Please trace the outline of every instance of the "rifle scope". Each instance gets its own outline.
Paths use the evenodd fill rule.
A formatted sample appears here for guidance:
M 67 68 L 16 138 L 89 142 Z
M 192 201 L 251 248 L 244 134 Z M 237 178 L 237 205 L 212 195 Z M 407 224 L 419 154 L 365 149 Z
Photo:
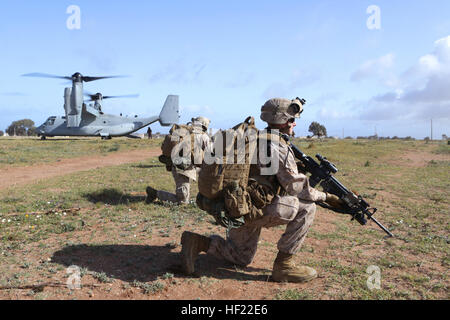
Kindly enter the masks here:
M 334 174 L 338 172 L 338 170 L 336 166 L 332 163 L 330 162 L 325 158 L 319 154 L 317 154 L 316 157 L 320 162 L 321 166 L 325 167 L 326 170 Z

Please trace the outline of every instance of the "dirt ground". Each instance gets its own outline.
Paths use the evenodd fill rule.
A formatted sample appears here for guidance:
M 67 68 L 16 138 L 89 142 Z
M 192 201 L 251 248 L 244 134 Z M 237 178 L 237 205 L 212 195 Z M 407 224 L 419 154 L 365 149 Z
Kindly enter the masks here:
M 160 148 L 147 149 L 113 153 L 106 156 L 86 156 L 77 158 L 63 159 L 55 163 L 47 164 L 43 164 L 21 167 L 17 167 L 0 169 L 0 190 L 7 187 L 21 185 L 43 179 L 46 179 L 76 172 L 89 170 L 102 167 L 120 165 L 120 164 L 136 162 L 152 157 L 158 156 L 161 152 Z
M 416 167 L 423 167 L 427 165 L 431 161 L 449 161 L 449 156 L 445 154 L 430 154 L 429 152 L 419 151 L 410 151 L 401 155 L 396 159 L 391 161 L 391 163 L 402 164 L 400 165 L 413 168 Z
M 46 257 L 38 256 L 32 252 L 38 252 L 36 243 L 28 244 L 17 253 L 17 258 L 40 263 L 55 262 L 67 267 L 74 263 L 83 266 L 92 272 L 102 272 L 114 276 L 114 281 L 101 283 L 90 272 L 82 277 L 82 290 L 75 290 L 68 295 L 64 274 L 65 270 L 55 273 L 54 277 L 35 286 L 26 287 L 6 293 L 5 291 L 0 292 L 0 299 L 35 299 L 28 294 L 30 290 L 48 295 L 51 299 L 175 299 L 272 299 L 276 291 L 292 289 L 326 291 L 332 295 L 333 291 L 339 291 L 339 287 L 329 287 L 324 280 L 330 271 L 319 270 L 319 278 L 309 283 L 303 284 L 273 283 L 267 285 L 276 253 L 276 248 L 263 245 L 267 243 L 276 243 L 283 232 L 282 228 L 263 229 L 255 261 L 248 268 L 238 268 L 201 254 L 197 265 L 202 273 L 192 277 L 187 277 L 181 274 L 179 263 L 179 253 L 181 249 L 179 242 L 183 229 L 176 229 L 168 236 L 155 236 L 145 245 L 137 245 L 133 243 L 122 243 L 111 246 L 102 246 L 76 245 L 59 250 Z M 0 189 L 13 185 L 19 185 L 39 180 L 85 170 L 140 161 L 160 154 L 159 147 L 145 151 L 120 152 L 106 156 L 86 157 L 62 160 L 57 163 L 0 170 Z M 412 167 L 425 166 L 430 160 L 449 160 L 447 155 L 432 154 L 424 152 L 410 152 L 395 160 Z M 307 246 L 315 249 L 311 252 L 303 252 L 303 256 L 298 258 L 298 262 L 314 255 L 326 255 L 327 249 L 333 242 L 329 239 L 307 239 Z M 85 230 L 77 231 L 70 235 L 62 234 L 48 239 L 47 248 L 58 248 L 60 243 L 76 238 L 88 237 L 89 233 L 102 226 L 91 226 Z M 319 232 L 325 232 L 335 228 L 334 222 L 337 216 L 318 209 L 314 223 L 314 229 Z M 131 278 L 143 283 L 157 280 L 164 285 L 165 290 L 158 290 L 153 294 L 145 293 L 142 286 L 130 283 Z M 188 226 L 191 231 L 202 233 L 216 233 L 223 234 L 223 229 L 216 226 Z M 422 266 L 445 270 L 441 265 Z M 378 230 L 373 224 L 366 227 Z M 365 252 L 369 255 L 377 252 Z M 341 262 L 350 264 L 350 260 Z M 336 258 L 340 256 L 337 251 Z
M 61 160 L 55 163 L 29 166 L 0 169 L 0 190 L 7 187 L 22 185 L 42 179 L 46 179 L 72 173 L 79 171 L 85 171 L 101 167 L 112 166 L 128 163 L 136 162 L 160 155 L 160 148 L 153 148 L 151 149 L 112 153 L 107 156 L 88 156 Z M 431 155 L 426 152 L 409 152 L 390 162 L 400 164 L 410 167 L 421 167 L 426 165 L 430 161 L 441 161 L 448 160 L 448 155 L 436 154 Z

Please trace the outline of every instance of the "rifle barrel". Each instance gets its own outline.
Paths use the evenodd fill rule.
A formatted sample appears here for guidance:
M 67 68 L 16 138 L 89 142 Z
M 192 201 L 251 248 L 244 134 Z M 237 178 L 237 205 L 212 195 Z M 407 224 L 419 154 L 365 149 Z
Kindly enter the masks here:
M 394 237 L 394 235 L 383 225 L 373 217 L 370 215 L 368 215 L 369 219 L 373 221 L 384 231 L 391 237 Z

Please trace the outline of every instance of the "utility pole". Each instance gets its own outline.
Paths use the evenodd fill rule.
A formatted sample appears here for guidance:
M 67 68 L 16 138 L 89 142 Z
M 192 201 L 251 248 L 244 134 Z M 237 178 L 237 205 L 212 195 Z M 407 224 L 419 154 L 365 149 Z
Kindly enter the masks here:
M 430 136 L 432 142 L 433 139 L 433 127 L 432 118 L 431 120 L 431 138 Z

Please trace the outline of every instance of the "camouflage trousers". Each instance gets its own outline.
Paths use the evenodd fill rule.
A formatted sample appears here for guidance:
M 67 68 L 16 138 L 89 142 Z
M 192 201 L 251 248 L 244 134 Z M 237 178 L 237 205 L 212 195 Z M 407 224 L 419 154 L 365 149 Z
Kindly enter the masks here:
M 172 174 L 175 181 L 176 187 L 175 194 L 166 191 L 158 190 L 157 195 L 158 199 L 175 203 L 183 203 L 185 204 L 189 202 L 190 196 L 190 184 L 191 180 L 190 178 L 178 173 L 174 170 L 172 170 Z
M 243 226 L 239 228 L 230 230 L 229 234 L 226 240 L 217 235 L 211 236 L 211 243 L 207 253 L 241 266 L 245 266 L 251 263 L 256 253 L 258 243 L 262 227 L 268 228 L 280 225 L 287 225 L 285 231 L 279 240 L 277 246 L 278 250 L 285 253 L 294 254 L 298 251 L 305 239 L 308 231 L 313 222 L 316 210 L 316 206 L 314 202 L 300 200 L 296 197 L 292 196 L 277 196 L 272 203 L 263 209 L 263 217 L 247 223 Z

